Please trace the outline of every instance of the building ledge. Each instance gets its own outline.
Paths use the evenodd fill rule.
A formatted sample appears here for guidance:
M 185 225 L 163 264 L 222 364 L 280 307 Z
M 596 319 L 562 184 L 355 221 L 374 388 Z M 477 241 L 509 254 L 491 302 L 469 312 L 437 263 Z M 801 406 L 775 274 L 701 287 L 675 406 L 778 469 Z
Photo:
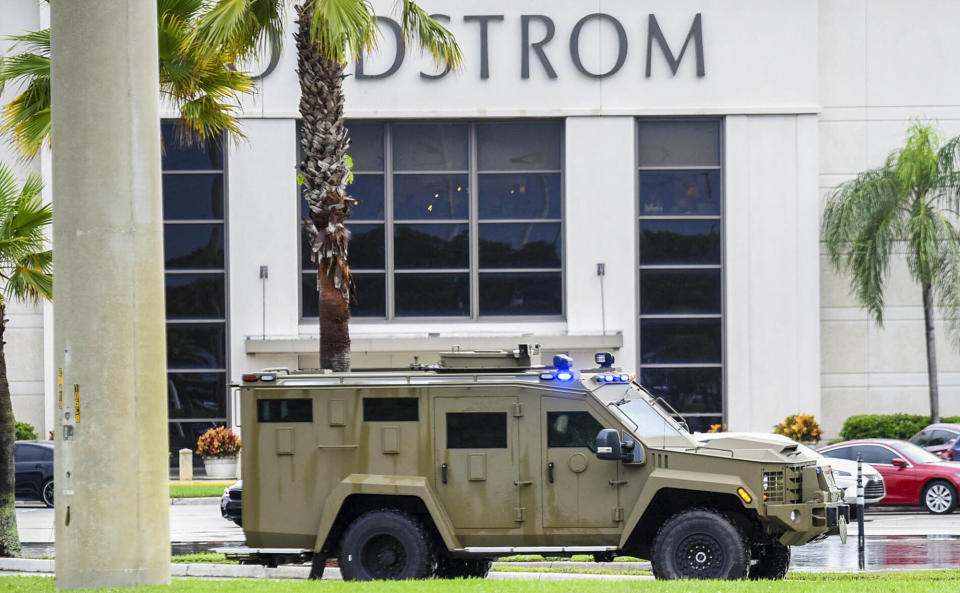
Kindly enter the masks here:
M 621 332 L 610 332 L 605 334 L 595 333 L 531 334 L 488 334 L 476 335 L 452 333 L 378 334 L 355 335 L 351 337 L 351 351 L 356 353 L 447 351 L 458 345 L 463 349 L 511 349 L 522 343 L 538 344 L 546 350 L 618 350 L 623 346 L 623 337 Z M 245 336 L 245 350 L 247 355 L 268 354 L 315 354 L 319 348 L 318 336 L 301 335 L 297 336 Z

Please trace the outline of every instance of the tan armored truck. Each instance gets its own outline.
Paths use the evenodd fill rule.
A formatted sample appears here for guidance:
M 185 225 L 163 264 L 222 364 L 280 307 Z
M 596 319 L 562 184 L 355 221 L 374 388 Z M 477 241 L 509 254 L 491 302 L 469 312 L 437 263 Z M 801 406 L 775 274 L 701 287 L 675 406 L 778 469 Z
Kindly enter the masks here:
M 240 389 L 244 440 L 242 522 L 250 557 L 267 563 L 312 557 L 316 579 L 328 558 L 337 558 L 345 580 L 486 576 L 493 558 L 521 553 L 555 555 L 590 554 L 606 559 L 621 554 L 650 559 L 657 578 L 782 578 L 788 569 L 791 547 L 839 532 L 845 538 L 849 513 L 830 474 L 794 446 L 730 439 L 698 444 L 664 403 L 651 395 L 629 375 L 611 368 L 612 356 L 598 353 L 599 369 L 577 371 L 564 356 L 555 357 L 553 366 L 539 366 L 537 346 L 522 346 L 515 352 L 451 352 L 442 356 L 440 364 L 397 371 L 318 373 L 277 371 L 245 376 Z

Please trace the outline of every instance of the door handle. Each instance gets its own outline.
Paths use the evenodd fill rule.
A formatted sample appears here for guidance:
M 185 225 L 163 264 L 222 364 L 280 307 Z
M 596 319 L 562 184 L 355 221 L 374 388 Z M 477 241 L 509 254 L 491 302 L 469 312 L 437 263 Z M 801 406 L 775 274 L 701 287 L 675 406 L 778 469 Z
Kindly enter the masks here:
M 548 479 L 549 483 L 554 483 L 554 469 L 555 465 L 554 462 L 549 462 L 547 466 L 548 472 Z
M 625 480 L 610 480 L 609 483 L 610 486 L 616 486 L 625 485 L 629 482 Z
M 514 485 L 517 486 L 526 486 L 534 484 L 532 480 L 526 480 L 524 481 L 514 481 Z
M 441 466 L 441 480 L 443 484 L 447 484 L 447 476 L 448 464 L 444 463 Z

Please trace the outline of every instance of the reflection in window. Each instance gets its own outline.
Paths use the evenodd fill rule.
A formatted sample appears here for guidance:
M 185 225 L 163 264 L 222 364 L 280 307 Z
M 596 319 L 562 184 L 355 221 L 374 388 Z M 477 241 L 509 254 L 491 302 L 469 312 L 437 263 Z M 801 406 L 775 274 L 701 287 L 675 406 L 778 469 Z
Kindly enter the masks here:
M 591 447 L 596 443 L 597 435 L 604 428 L 589 412 L 547 412 L 547 425 L 548 429 L 547 442 L 548 447 L 554 448 L 579 447 Z
M 481 223 L 479 227 L 479 255 L 481 268 L 559 268 L 561 264 L 561 223 L 501 223 L 497 224 Z
M 225 319 L 225 285 L 222 273 L 188 274 L 167 274 L 165 279 L 166 285 L 166 305 L 167 319 Z
M 562 281 L 560 272 L 521 272 L 499 273 L 482 272 L 479 276 L 480 314 L 494 316 L 505 315 L 543 315 L 547 314 L 560 315 L 562 311 Z
M 469 276 L 465 273 L 450 274 L 442 273 L 431 273 L 429 274 L 397 274 L 394 279 L 396 295 L 395 309 L 397 317 L 456 316 L 469 316 Z
M 719 264 L 721 252 L 720 220 L 646 220 L 640 221 L 640 262 L 645 265 L 680 265 Z
M 427 268 L 469 268 L 469 247 L 468 228 L 466 224 L 397 224 L 395 228 L 395 268 L 400 269 Z

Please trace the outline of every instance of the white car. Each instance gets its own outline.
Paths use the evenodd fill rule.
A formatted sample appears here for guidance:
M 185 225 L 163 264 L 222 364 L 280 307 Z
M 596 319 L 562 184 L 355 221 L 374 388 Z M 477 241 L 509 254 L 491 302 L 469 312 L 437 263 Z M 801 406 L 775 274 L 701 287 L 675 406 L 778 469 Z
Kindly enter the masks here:
M 790 444 L 796 445 L 807 454 L 815 456 L 820 460 L 821 467 L 832 467 L 833 473 L 837 486 L 844 491 L 844 502 L 850 505 L 856 505 L 856 494 L 857 462 L 843 459 L 828 458 L 807 446 L 797 443 L 785 436 L 776 434 L 741 432 L 722 432 L 720 433 L 696 433 L 692 435 L 695 440 L 705 444 L 713 440 L 723 438 L 738 438 L 769 442 L 770 444 L 780 446 Z M 877 503 L 886 495 L 884 480 L 878 471 L 868 464 L 864 463 L 862 469 L 863 473 L 865 502 L 866 507 Z

